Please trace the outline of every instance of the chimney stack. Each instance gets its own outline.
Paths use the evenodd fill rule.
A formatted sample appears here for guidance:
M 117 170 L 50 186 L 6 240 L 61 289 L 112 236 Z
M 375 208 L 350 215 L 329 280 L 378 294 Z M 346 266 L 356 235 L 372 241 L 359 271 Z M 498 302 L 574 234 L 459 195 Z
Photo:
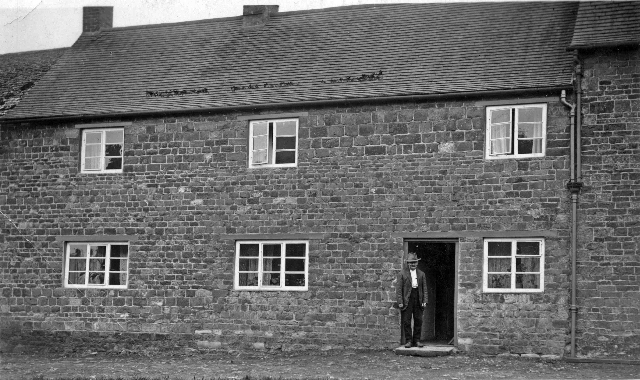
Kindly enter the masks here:
M 267 24 L 270 18 L 270 16 L 275 14 L 278 12 L 279 6 L 277 5 L 243 5 L 243 27 L 248 28 L 261 27 Z
M 82 33 L 91 33 L 98 32 L 102 29 L 109 29 L 113 27 L 113 6 L 106 6 L 102 7 L 83 7 L 83 26 Z

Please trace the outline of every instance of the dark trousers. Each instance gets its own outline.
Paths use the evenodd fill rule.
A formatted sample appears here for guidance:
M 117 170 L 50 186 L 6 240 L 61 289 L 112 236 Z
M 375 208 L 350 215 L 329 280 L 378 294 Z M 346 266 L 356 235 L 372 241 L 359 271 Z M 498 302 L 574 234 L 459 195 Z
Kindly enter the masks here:
M 412 289 L 406 309 L 401 312 L 402 328 L 403 326 L 404 332 L 405 342 L 411 341 L 414 345 L 420 340 L 422 324 L 422 309 L 419 300 L 418 288 Z M 412 333 L 411 322 L 412 316 L 414 322 L 413 335 Z

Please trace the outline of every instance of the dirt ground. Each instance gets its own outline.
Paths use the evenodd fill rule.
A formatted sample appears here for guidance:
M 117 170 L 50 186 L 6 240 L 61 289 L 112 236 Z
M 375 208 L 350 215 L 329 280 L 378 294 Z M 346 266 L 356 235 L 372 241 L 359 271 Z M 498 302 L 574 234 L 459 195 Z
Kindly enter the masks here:
M 640 366 L 623 364 L 569 363 L 562 361 L 545 361 L 538 359 L 483 357 L 462 355 L 428 358 L 395 355 L 392 351 L 351 351 L 288 353 L 225 352 L 195 353 L 172 356 L 162 355 L 149 357 L 136 355 L 116 356 L 91 353 L 71 357 L 53 354 L 26 355 L 22 354 L 3 354 L 0 358 L 0 379 L 5 380 L 42 378 L 47 379 L 85 377 L 98 379 L 102 377 L 123 378 L 145 377 L 150 378 L 202 380 L 219 378 L 240 379 L 247 375 L 256 377 L 267 376 L 293 379 L 527 379 L 640 379 Z

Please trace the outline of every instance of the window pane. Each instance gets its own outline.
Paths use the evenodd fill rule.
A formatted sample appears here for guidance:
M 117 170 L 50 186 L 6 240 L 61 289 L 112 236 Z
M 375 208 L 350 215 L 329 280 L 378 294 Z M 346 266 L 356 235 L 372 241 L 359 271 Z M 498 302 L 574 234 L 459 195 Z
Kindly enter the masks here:
M 102 146 L 100 145 L 87 145 L 85 148 L 85 158 L 98 157 L 102 156 Z
M 85 135 L 85 139 L 87 144 L 101 144 L 102 142 L 102 132 L 86 132 Z
M 71 257 L 87 257 L 87 248 L 86 244 L 79 245 L 77 244 L 70 244 L 69 248 L 70 256 Z
M 90 272 L 89 279 L 89 284 L 104 284 L 105 277 L 104 276 L 104 272 Z
M 126 273 L 110 273 L 109 276 L 109 285 L 126 285 Z
M 517 242 L 517 247 L 516 254 L 519 255 L 539 255 L 540 253 L 540 243 L 538 242 Z
M 539 278 L 539 274 L 516 274 L 516 288 L 521 289 L 539 289 L 540 287 Z
M 98 157 L 94 158 L 89 158 L 85 159 L 85 169 L 88 170 L 98 170 L 100 169 L 100 165 L 101 159 Z
M 276 125 L 276 137 L 281 136 L 295 136 L 296 134 L 296 121 L 286 121 L 282 122 L 277 122 Z
M 128 246 L 126 245 L 112 245 L 111 247 L 111 251 L 110 255 L 112 258 L 115 257 L 122 257 L 126 258 L 128 255 Z
M 268 135 L 268 122 L 257 122 L 253 123 L 253 136 L 266 135 Z
M 123 137 L 124 135 L 124 131 L 122 130 L 112 130 L 110 131 L 105 131 L 105 143 L 108 144 L 119 144 L 123 143 L 124 139 Z
M 243 258 L 239 259 L 239 271 L 256 271 L 257 273 L 258 267 L 258 260 L 257 258 L 253 259 L 246 259 Z
M 540 258 L 534 258 L 524 257 L 522 258 L 516 258 L 516 272 L 540 272 Z
M 267 150 L 261 150 L 257 151 L 254 151 L 253 154 L 252 160 L 254 164 L 262 164 L 267 163 L 268 159 L 268 154 Z
M 259 245 L 257 244 L 240 244 L 240 257 L 258 257 L 259 255 Z
M 85 283 L 85 274 L 83 273 L 69 273 L 68 280 L 68 284 L 73 285 L 84 285 Z
M 306 255 L 306 244 L 287 244 L 286 247 L 286 256 L 289 257 L 305 257 Z
M 532 138 L 538 138 L 542 137 L 541 132 L 542 130 L 541 123 L 520 123 L 518 126 L 518 137 L 521 138 L 531 139 Z
M 263 247 L 263 256 L 278 257 L 282 256 L 281 255 L 281 244 L 264 244 Z
M 305 275 L 303 274 L 285 274 L 285 286 L 305 286 Z
M 105 146 L 105 156 L 122 156 L 122 145 L 118 144 L 111 144 Z
M 511 272 L 511 258 L 488 258 L 488 272 Z
M 511 256 L 511 242 L 488 242 L 488 256 Z
M 518 122 L 542 122 L 542 108 L 524 108 L 518 109 Z
M 266 150 L 268 147 L 268 137 L 266 136 L 256 136 L 258 137 L 253 137 L 253 150 Z
M 85 271 L 86 269 L 86 259 L 82 258 L 83 259 L 72 259 L 72 257 L 69 261 L 69 266 L 68 270 L 71 271 Z
M 91 246 L 90 249 L 90 256 L 93 257 L 106 257 L 106 246 Z
M 110 271 L 127 271 L 127 260 L 125 259 L 111 259 L 110 262 Z
M 295 151 L 285 151 L 281 152 L 276 152 L 276 164 L 280 164 L 295 163 Z
M 518 154 L 529 154 L 533 153 L 533 141 L 531 140 L 518 140 Z
M 511 118 L 511 109 L 507 108 L 507 109 L 492 110 L 491 113 L 491 122 L 492 124 L 499 123 L 510 122 Z
M 263 270 L 266 271 L 278 271 L 278 273 L 281 269 L 281 260 L 282 259 L 279 258 L 275 259 L 263 259 Z
M 280 286 L 280 273 L 265 273 L 264 275 L 263 273 L 263 278 L 262 285 L 267 286 Z
M 296 145 L 296 137 L 277 137 L 276 140 L 276 149 L 295 149 Z
M 239 276 L 239 286 L 257 286 L 258 284 L 258 273 L 240 273 Z
M 533 144 L 532 149 L 532 153 L 542 153 L 542 147 L 543 139 L 533 139 L 535 140 L 531 140 Z
M 122 158 L 106 158 L 105 161 L 105 170 L 112 170 L 121 169 L 122 167 Z
M 511 278 L 509 274 L 489 274 L 488 277 L 488 288 L 498 288 L 502 289 L 511 287 L 510 280 Z
M 303 259 L 286 259 L 285 267 L 285 271 L 289 272 L 298 271 L 305 271 L 305 260 Z

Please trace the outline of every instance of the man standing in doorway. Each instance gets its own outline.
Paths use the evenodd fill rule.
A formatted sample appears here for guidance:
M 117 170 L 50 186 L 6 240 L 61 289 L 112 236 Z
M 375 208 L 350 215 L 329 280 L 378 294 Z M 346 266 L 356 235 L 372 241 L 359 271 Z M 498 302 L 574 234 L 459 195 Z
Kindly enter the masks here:
M 408 268 L 404 268 L 398 277 L 396 288 L 396 294 L 398 305 L 401 311 L 401 325 L 404 331 L 404 335 L 406 343 L 405 348 L 425 346 L 420 341 L 422 322 L 422 314 L 425 307 L 428 302 L 426 279 L 424 272 L 417 269 L 419 259 L 415 253 L 409 253 L 406 260 Z M 412 334 L 411 322 L 413 316 L 414 327 Z

